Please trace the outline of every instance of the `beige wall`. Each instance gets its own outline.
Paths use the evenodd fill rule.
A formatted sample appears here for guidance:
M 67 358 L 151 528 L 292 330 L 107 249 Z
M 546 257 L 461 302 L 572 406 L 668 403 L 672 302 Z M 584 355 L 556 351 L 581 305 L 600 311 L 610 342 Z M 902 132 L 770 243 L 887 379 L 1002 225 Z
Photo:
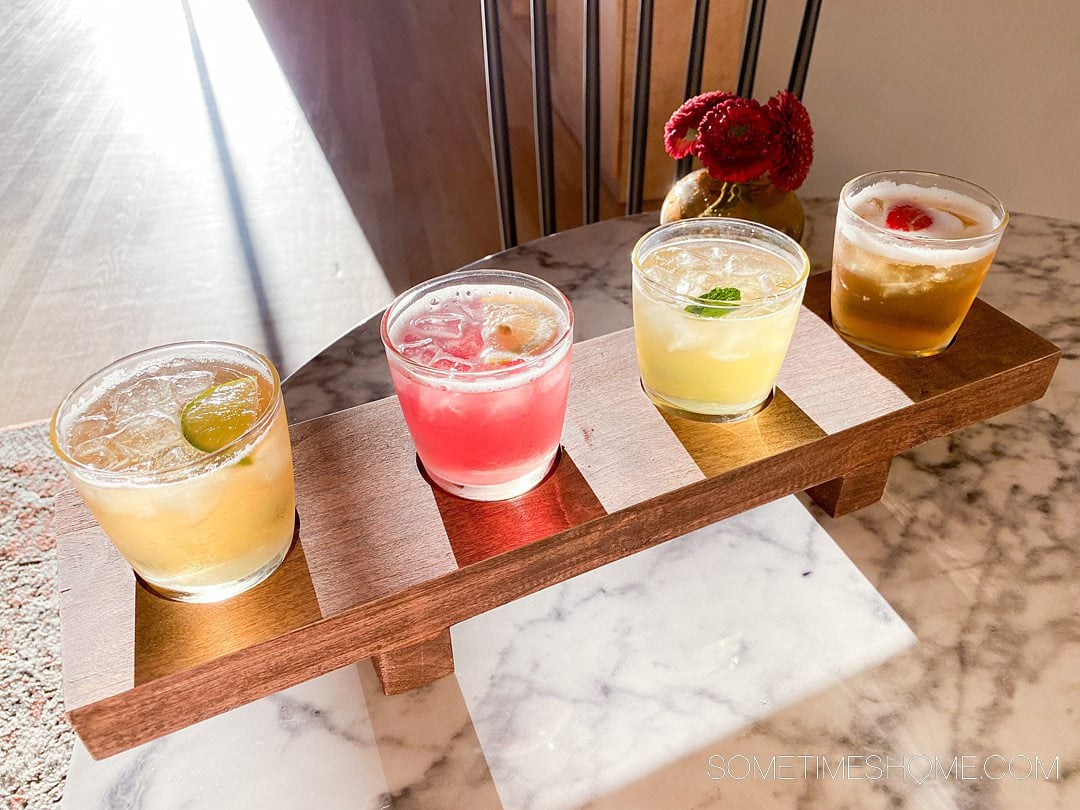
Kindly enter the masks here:
M 958 2 L 931 0 L 824 0 L 805 96 L 816 131 L 816 160 L 802 194 L 834 196 L 849 177 L 879 168 L 922 168 L 963 176 L 997 193 L 1010 209 L 1080 220 L 1080 11 L 1075 0 L 990 0 Z M 770 0 L 755 93 L 761 99 L 786 84 L 801 15 L 802 0 Z

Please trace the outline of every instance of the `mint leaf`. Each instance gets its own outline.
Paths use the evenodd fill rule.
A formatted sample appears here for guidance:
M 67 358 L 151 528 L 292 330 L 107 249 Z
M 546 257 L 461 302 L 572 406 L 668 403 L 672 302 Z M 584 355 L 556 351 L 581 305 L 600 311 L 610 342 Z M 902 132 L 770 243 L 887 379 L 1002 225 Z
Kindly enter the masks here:
M 697 297 L 698 299 L 718 302 L 714 305 L 691 304 L 685 307 L 685 311 L 691 314 L 704 317 L 722 317 L 730 313 L 735 307 L 734 302 L 741 301 L 741 294 L 739 288 L 729 287 L 717 287 Z

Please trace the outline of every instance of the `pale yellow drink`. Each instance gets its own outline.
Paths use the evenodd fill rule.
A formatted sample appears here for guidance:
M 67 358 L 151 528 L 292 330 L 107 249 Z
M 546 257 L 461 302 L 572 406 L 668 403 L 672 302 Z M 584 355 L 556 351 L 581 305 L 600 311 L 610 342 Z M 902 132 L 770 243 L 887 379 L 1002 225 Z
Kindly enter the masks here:
M 229 344 L 186 343 L 152 349 L 125 359 L 100 372 L 70 394 L 53 417 L 52 442 L 87 505 L 124 558 L 147 584 L 166 597 L 188 601 L 218 601 L 253 586 L 275 570 L 291 546 L 295 521 L 295 500 L 290 442 L 278 377 L 271 364 L 255 352 Z M 207 392 L 227 401 L 199 422 L 181 414 L 199 414 L 189 403 L 206 401 Z
M 797 243 L 775 230 L 741 220 L 705 218 L 666 224 L 644 236 L 634 251 L 633 305 L 637 356 L 644 390 L 657 405 L 680 416 L 711 421 L 732 421 L 753 415 L 768 403 L 793 333 L 809 269 L 807 258 Z

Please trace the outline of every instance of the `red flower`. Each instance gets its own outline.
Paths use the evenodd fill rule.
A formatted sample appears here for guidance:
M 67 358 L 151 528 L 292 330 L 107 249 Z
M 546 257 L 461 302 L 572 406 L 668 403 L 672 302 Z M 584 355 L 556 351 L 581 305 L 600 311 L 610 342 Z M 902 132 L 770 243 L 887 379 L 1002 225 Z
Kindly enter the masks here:
M 807 177 L 813 158 L 813 132 L 809 116 L 803 104 L 792 94 L 786 91 L 780 91 L 768 101 L 768 112 L 775 130 L 776 148 L 772 165 L 769 170 L 772 183 L 782 190 L 793 191 L 800 187 Z
M 731 97 L 715 105 L 701 117 L 698 135 L 692 146 L 693 154 L 699 158 L 712 177 L 725 182 L 744 182 L 755 179 L 771 169 L 776 158 L 775 151 L 778 144 L 773 132 L 773 121 L 768 111 L 755 100 Z
M 696 96 L 686 101 L 674 112 L 665 127 L 664 136 L 665 149 L 672 158 L 680 159 L 690 153 L 698 135 L 697 130 L 704 115 L 720 103 L 727 100 L 737 98 L 733 93 L 715 91 Z

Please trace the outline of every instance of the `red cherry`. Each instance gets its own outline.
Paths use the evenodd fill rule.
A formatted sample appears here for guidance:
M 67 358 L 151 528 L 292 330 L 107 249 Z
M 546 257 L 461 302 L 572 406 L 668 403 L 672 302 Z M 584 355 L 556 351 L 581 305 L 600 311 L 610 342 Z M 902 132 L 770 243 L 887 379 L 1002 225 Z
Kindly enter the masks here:
M 933 223 L 933 219 L 930 214 L 919 206 L 909 203 L 894 206 L 888 210 L 886 218 L 886 226 L 892 230 L 907 231 L 919 231 L 930 227 Z

